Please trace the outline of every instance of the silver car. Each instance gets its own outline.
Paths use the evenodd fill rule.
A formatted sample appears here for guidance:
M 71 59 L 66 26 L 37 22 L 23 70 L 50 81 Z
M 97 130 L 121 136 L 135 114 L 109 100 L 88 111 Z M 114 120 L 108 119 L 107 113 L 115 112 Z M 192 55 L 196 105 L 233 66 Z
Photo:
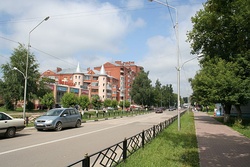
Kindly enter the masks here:
M 14 137 L 17 131 L 20 131 L 24 129 L 25 127 L 25 123 L 24 119 L 15 119 L 9 115 L 3 112 L 0 112 L 0 134 L 4 134 L 7 137 Z
M 79 112 L 76 109 L 72 108 L 54 108 L 56 109 L 49 110 L 46 114 L 42 116 L 37 118 L 34 123 L 35 127 L 38 131 L 48 129 L 53 129 L 57 131 L 61 131 L 63 128 L 70 127 L 80 127 L 81 125 L 81 116 Z

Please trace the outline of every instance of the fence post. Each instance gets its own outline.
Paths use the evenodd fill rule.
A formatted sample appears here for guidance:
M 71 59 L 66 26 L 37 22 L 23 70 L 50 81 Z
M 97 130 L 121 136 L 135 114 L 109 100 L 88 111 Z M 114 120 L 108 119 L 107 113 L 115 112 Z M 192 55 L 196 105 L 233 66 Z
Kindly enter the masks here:
M 143 129 L 142 134 L 142 148 L 144 148 L 145 142 L 145 131 Z
M 127 158 L 127 139 L 125 138 L 123 142 L 123 160 L 125 161 Z
M 156 135 L 155 132 L 155 124 L 153 127 L 153 137 L 154 139 Z
M 88 156 L 88 152 L 87 154 L 86 152 L 85 157 L 82 162 L 82 167 L 90 167 L 90 157 Z

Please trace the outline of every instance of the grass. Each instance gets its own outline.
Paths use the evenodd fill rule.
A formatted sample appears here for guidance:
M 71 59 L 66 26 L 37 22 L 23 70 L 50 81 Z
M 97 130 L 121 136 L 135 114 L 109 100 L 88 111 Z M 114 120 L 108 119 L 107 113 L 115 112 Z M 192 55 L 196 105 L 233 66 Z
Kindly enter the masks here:
M 230 127 L 236 131 L 237 131 L 243 135 L 249 138 L 250 138 L 250 118 L 244 118 L 242 119 L 242 123 L 239 123 L 237 120 L 237 118 L 233 117 L 230 118 L 229 122 L 225 123 L 224 123 L 223 119 L 225 118 L 223 117 L 214 117 L 216 120 Z
M 140 167 L 164 167 L 168 166 L 175 167 L 199 167 L 199 158 L 197 142 L 195 131 L 194 117 L 192 112 L 186 112 L 181 118 L 181 129 L 179 132 L 177 129 L 177 121 L 176 121 L 155 138 L 152 142 L 136 152 L 127 159 L 125 163 L 121 163 L 118 167 L 129 167 L 133 166 Z

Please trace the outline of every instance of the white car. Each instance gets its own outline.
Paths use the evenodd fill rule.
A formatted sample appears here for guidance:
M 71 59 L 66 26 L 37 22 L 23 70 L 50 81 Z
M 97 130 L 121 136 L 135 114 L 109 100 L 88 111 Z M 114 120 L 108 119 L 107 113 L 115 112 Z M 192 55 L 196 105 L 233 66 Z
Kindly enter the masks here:
M 20 131 L 24 129 L 25 127 L 25 123 L 24 119 L 15 119 L 9 115 L 3 112 L 0 112 L 0 134 L 4 134 L 7 137 L 14 137 L 17 131 Z

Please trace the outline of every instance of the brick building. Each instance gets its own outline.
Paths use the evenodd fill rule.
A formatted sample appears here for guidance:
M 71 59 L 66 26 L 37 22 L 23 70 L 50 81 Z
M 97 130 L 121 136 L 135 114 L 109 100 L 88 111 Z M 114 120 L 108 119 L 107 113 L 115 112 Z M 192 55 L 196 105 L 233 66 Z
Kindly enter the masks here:
M 53 90 L 55 99 L 56 99 L 56 103 L 60 103 L 61 98 L 65 92 L 72 92 L 80 96 L 80 95 L 84 94 L 89 96 L 89 98 L 93 97 L 94 95 L 98 95 L 102 101 L 106 99 L 115 99 L 118 101 L 123 100 L 127 100 L 131 101 L 131 96 L 130 98 L 129 92 L 131 88 L 132 83 L 135 77 L 143 68 L 143 67 L 135 65 L 135 62 L 127 62 L 115 61 L 115 63 L 108 62 L 102 65 L 103 66 L 94 67 L 94 71 L 89 68 L 85 71 L 81 69 L 79 65 L 74 69 L 66 69 L 58 68 L 54 71 L 48 70 L 42 73 L 41 77 L 46 77 L 54 80 L 55 82 L 54 84 L 50 84 L 51 89 Z

